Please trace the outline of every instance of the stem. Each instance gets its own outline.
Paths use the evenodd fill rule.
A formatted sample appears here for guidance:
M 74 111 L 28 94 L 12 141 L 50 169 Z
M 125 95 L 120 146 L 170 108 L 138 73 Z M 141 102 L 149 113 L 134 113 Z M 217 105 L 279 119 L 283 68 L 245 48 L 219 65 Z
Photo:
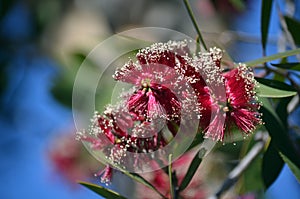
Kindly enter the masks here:
M 174 192 L 173 185 L 173 181 L 172 166 L 172 154 L 170 154 L 169 157 L 169 162 L 168 171 L 169 177 L 170 187 L 171 199 L 172 199 L 176 198 L 173 196 L 175 195 Z
M 199 39 L 201 42 L 205 50 L 207 51 L 207 47 L 204 41 L 199 28 L 195 19 L 193 12 L 191 8 L 188 0 L 183 0 L 185 6 L 192 21 L 194 28 L 195 28 L 198 35 Z

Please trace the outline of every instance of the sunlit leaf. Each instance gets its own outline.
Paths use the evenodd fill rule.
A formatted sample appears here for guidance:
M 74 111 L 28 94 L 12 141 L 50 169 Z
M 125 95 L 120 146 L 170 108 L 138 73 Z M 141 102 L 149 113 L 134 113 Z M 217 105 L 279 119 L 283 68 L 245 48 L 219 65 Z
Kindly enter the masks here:
M 284 163 L 278 152 L 278 151 L 275 147 L 273 142 L 272 139 L 263 157 L 262 171 L 262 175 L 264 183 L 266 189 L 270 187 L 277 178 L 279 175 L 283 167 Z
M 288 16 L 284 16 L 285 21 L 288 29 L 293 38 L 293 39 L 295 43 L 295 44 L 300 45 L 300 39 L 299 35 L 300 29 L 300 22 L 296 20 L 295 19 Z
M 79 184 L 80 184 L 94 192 L 103 197 L 111 199 L 126 199 L 126 197 L 122 196 L 116 192 L 109 189 L 105 188 L 104 187 L 89 183 L 85 182 L 79 182 Z
M 262 44 L 263 52 L 265 52 L 266 48 L 266 44 L 268 39 L 269 25 L 270 19 L 272 8 L 273 0 L 262 0 L 261 17 L 261 32 Z
M 279 89 L 268 86 L 261 83 L 260 83 L 258 88 L 257 89 L 257 95 L 260 97 L 278 98 L 288 97 L 296 95 L 297 93 L 296 91 L 292 91 L 284 90 Z
M 279 153 L 283 160 L 289 167 L 291 171 L 292 171 L 299 183 L 300 183 L 300 168 L 295 165 L 290 159 L 283 154 L 284 153 L 279 152 Z
M 246 62 L 245 63 L 246 65 L 251 66 L 256 66 L 260 64 L 264 64 L 265 63 L 273 60 L 277 60 L 283 58 L 295 55 L 300 54 L 300 48 L 298 48 L 296 49 L 287 51 L 280 53 L 275 54 L 273 55 L 267 56 L 254 60 Z

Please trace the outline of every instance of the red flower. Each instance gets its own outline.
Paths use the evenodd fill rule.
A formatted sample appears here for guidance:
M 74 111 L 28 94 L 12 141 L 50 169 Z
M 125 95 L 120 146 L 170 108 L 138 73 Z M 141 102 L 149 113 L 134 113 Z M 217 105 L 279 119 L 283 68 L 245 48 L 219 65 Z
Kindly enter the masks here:
M 258 111 L 260 107 L 260 104 L 257 99 L 255 89 L 257 83 L 255 79 L 252 70 L 243 64 L 239 64 L 237 68 L 223 74 L 226 91 L 226 101 L 215 101 L 213 106 L 213 111 L 215 114 L 215 116 L 208 127 L 212 129 L 205 132 L 205 136 L 212 138 L 218 141 L 223 141 L 225 136 L 231 134 L 233 128 L 236 127 L 244 133 L 248 134 L 254 131 L 258 125 L 262 124 L 261 115 Z
M 192 70 L 192 66 L 183 66 L 188 64 L 185 57 L 188 54 L 186 42 L 179 42 L 171 41 L 167 43 L 157 43 L 152 45 L 148 48 L 142 49 L 136 54 L 137 60 L 136 64 L 130 61 L 121 68 L 116 71 L 114 77 L 116 80 L 130 83 L 136 86 L 136 90 L 128 96 L 127 103 L 128 111 L 137 117 L 147 121 L 151 121 L 156 118 L 159 118 L 167 120 L 167 125 L 171 127 L 171 122 L 179 125 L 180 121 L 181 110 L 188 107 L 191 103 L 189 97 L 193 98 L 193 88 L 189 89 L 193 77 L 186 78 L 185 69 L 188 74 L 196 71 Z M 171 130 L 172 134 L 175 135 L 175 131 Z
M 247 134 L 254 131 L 256 128 L 256 126 L 262 124 L 261 114 L 258 111 L 261 105 L 258 101 L 256 94 L 255 88 L 257 84 L 256 80 L 254 79 L 254 75 L 252 69 L 243 64 L 239 64 L 237 68 L 230 71 L 224 74 L 226 87 L 227 105 L 225 112 L 227 112 L 227 116 L 226 121 L 229 125 L 233 123 L 242 131 Z

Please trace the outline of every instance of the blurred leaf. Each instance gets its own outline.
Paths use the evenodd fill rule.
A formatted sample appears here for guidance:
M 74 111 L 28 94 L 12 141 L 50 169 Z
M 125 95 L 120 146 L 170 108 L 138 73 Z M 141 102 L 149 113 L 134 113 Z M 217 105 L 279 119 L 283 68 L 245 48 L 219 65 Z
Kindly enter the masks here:
M 79 68 L 83 62 L 84 60 L 85 62 L 85 66 L 87 66 L 86 70 L 85 79 L 81 82 L 82 90 L 83 90 L 90 87 L 90 80 L 91 80 L 93 76 L 97 75 L 97 66 L 90 59 L 86 59 L 85 55 L 79 52 L 77 52 L 72 54 L 72 59 L 75 63 L 70 67 L 61 68 L 61 70 L 59 75 L 54 81 L 54 85 L 51 90 L 52 95 L 54 96 L 56 100 L 57 100 L 64 105 L 68 107 L 72 107 L 72 97 L 74 82 Z
M 278 152 L 279 151 L 275 148 L 273 140 L 272 139 L 263 157 L 262 170 L 262 175 L 264 183 L 266 189 L 268 189 L 270 185 L 272 185 L 279 175 L 283 167 L 284 163 Z
M 202 163 L 202 159 L 199 155 L 199 152 L 197 152 L 194 157 L 192 161 L 193 162 L 191 162 L 186 174 L 185 175 L 179 187 L 179 191 L 181 191 L 185 189 L 189 184 L 197 170 L 200 165 L 201 161 Z
M 264 54 L 265 54 L 267 40 L 268 40 L 269 25 L 272 8 L 273 0 L 262 0 L 261 17 L 261 30 L 262 46 Z
M 279 150 L 290 159 L 295 162 L 295 163 L 298 167 L 300 164 L 300 158 L 297 153 L 290 139 L 287 128 L 285 128 L 281 120 L 280 119 L 274 111 L 265 106 L 262 106 L 261 111 L 263 113 L 263 117 L 262 118 L 265 123 L 265 126 L 269 133 L 274 143 L 275 147 Z
M 168 165 L 169 163 L 168 168 L 168 172 L 170 187 L 171 198 L 174 198 L 175 192 L 173 191 L 175 191 L 173 182 L 173 178 L 172 165 L 172 154 L 169 154 L 169 160 Z
M 0 64 L 0 96 L 2 96 L 2 94 L 4 91 L 7 85 L 7 77 L 5 72 L 5 68 L 4 65 Z
M 299 35 L 300 29 L 300 22 L 288 16 L 284 16 L 285 21 L 289 31 L 291 34 L 295 43 L 295 44 L 300 45 L 300 39 Z
M 287 157 L 282 153 L 280 151 L 279 153 L 285 163 L 287 163 L 287 165 L 288 165 L 290 169 L 293 173 L 300 184 L 300 171 L 299 167 L 298 167 Z
M 242 0 L 229 0 L 232 5 L 239 11 L 241 11 L 245 10 L 246 7 L 244 1 Z
M 300 48 L 298 48 L 296 49 L 287 51 L 280 53 L 278 53 L 273 55 L 267 56 L 254 60 L 246 62 L 245 63 L 246 65 L 251 66 L 256 66 L 260 64 L 263 64 L 270 61 L 279 59 L 295 55 L 300 54 Z
M 0 1 L 0 19 L 6 15 L 6 14 L 16 2 L 17 1 L 11 0 L 4 0 Z
M 101 196 L 106 198 L 113 199 L 126 199 L 126 197 L 122 196 L 116 192 L 115 192 L 111 190 L 97 185 L 85 182 L 79 182 L 79 184 L 80 184 L 91 190 Z
M 260 83 L 258 88 L 257 89 L 257 95 L 260 97 L 265 97 L 276 98 L 280 98 L 292 96 L 296 95 L 297 93 L 296 91 L 292 91 L 282 90 L 265 85 L 261 83 Z
M 296 91 L 293 87 L 283 82 L 275 80 L 260 78 L 254 78 L 260 83 L 266 85 L 270 87 L 282 90 L 291 91 Z
M 262 157 L 259 155 L 252 161 L 248 167 L 244 172 L 241 177 L 240 186 L 240 191 L 243 195 L 244 194 L 251 192 L 257 192 L 263 190 L 264 185 L 263 182 L 261 175 L 262 165 Z
M 275 64 L 271 63 L 271 65 L 279 68 L 288 69 L 293 70 L 300 71 L 300 63 L 298 62 L 292 62 L 290 63 L 285 63 Z

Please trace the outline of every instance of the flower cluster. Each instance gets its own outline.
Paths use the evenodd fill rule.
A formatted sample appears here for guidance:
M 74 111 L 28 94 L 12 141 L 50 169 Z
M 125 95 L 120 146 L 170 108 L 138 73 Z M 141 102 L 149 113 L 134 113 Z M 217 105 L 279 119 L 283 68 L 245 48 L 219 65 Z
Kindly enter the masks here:
M 117 165 L 124 164 L 138 167 L 147 162 L 151 162 L 151 158 L 140 155 L 154 152 L 167 146 L 178 133 L 178 129 L 185 125 L 192 115 L 197 116 L 197 130 L 203 133 L 205 137 L 218 141 L 224 141 L 225 136 L 230 134 L 233 128 L 237 128 L 246 135 L 255 130 L 256 126 L 262 123 L 258 110 L 260 105 L 257 99 L 255 90 L 256 84 L 253 73 L 245 64 L 238 64 L 236 68 L 224 73 L 221 66 L 222 50 L 213 47 L 207 52 L 201 52 L 195 55 L 190 53 L 187 41 L 170 41 L 166 43 L 157 43 L 140 50 L 136 55 L 137 62 L 131 60 L 121 68 L 117 69 L 113 77 L 115 80 L 133 84 L 133 89 L 124 94 L 121 102 L 117 105 L 107 107 L 103 114 L 96 113 L 93 119 L 91 128 L 88 133 L 79 131 L 78 138 L 89 143 L 92 149 L 102 151 L 110 163 Z M 102 175 L 103 181 L 108 181 L 111 176 L 111 168 L 107 167 L 104 175 Z M 127 159 L 129 153 L 138 154 L 137 158 Z

